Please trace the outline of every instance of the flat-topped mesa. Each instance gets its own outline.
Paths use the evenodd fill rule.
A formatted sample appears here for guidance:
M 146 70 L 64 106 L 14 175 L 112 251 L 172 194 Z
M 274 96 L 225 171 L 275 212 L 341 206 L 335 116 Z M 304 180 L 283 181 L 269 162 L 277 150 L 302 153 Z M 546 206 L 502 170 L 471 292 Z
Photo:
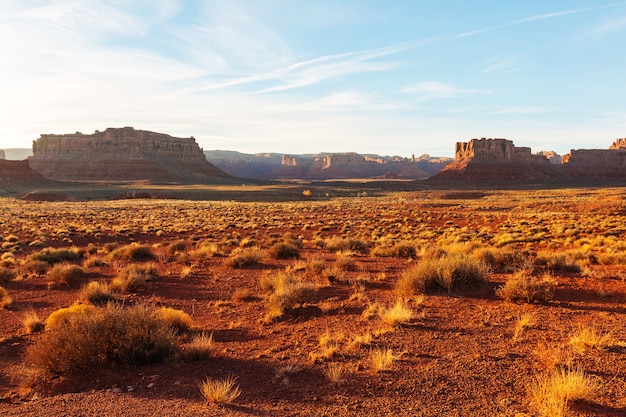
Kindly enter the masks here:
M 517 162 L 535 164 L 543 164 L 547 165 L 551 162 L 543 155 L 533 155 L 530 148 L 526 147 L 516 147 L 511 140 L 503 139 L 482 138 L 480 139 L 472 139 L 468 142 L 456 142 L 455 162 L 505 163 Z
M 40 138 L 33 142 L 33 155 L 29 160 L 30 166 L 46 177 L 58 180 L 80 181 L 85 180 L 103 180 L 122 181 L 135 180 L 178 181 L 205 181 L 217 177 L 223 178 L 228 176 L 206 160 L 203 150 L 199 147 L 194 138 L 179 138 L 164 134 L 124 127 L 125 128 L 109 128 L 102 132 L 98 131 L 90 135 L 80 133 L 59 135 L 49 134 L 42 134 Z

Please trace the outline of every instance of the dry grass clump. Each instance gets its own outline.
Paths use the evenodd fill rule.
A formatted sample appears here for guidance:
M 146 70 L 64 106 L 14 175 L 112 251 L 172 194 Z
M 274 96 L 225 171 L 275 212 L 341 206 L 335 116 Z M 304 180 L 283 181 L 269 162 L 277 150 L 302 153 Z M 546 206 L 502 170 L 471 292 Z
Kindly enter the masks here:
M 17 272 L 13 269 L 8 267 L 0 266 L 0 282 L 8 282 L 14 280 L 17 276 Z
M 378 348 L 371 350 L 370 359 L 374 367 L 377 372 L 384 371 L 390 369 L 392 365 L 399 357 L 393 353 L 392 349 Z
M 521 270 L 509 276 L 504 285 L 496 289 L 496 296 L 510 302 L 517 301 L 522 301 L 527 303 L 540 302 L 546 302 L 551 300 L 555 285 L 555 280 L 551 275 L 545 274 L 541 279 L 533 276 L 527 271 Z
M 167 252 L 172 255 L 173 255 L 186 252 L 187 248 L 187 244 L 184 240 L 180 239 L 170 243 L 167 247 Z
M 216 380 L 207 378 L 200 386 L 201 395 L 208 403 L 218 405 L 231 404 L 241 395 L 241 391 L 239 387 L 236 383 L 236 378 L 231 374 L 225 379 Z
M 1 287 L 0 288 L 0 309 L 3 309 L 10 305 L 13 301 L 11 297 L 9 296 L 8 292 L 5 288 Z
M 295 245 L 291 243 L 285 242 L 278 242 L 271 246 L 267 251 L 268 256 L 273 259 L 296 259 L 300 257 L 300 249 Z
M 349 349 L 368 347 L 373 343 L 374 338 L 371 332 L 369 331 L 359 335 L 353 335 L 349 343 Z
M 562 253 L 540 252 L 535 259 L 535 264 L 543 267 L 547 270 L 557 272 L 566 272 L 577 273 L 581 271 L 581 269 L 576 260 L 572 258 L 571 254 Z
M 49 374 L 60 374 L 70 372 L 87 370 L 104 365 L 136 365 L 161 361 L 170 357 L 176 352 L 175 334 L 168 324 L 159 319 L 152 308 L 144 305 L 138 305 L 126 308 L 120 305 L 109 303 L 106 308 L 91 307 L 90 313 L 77 313 L 68 315 L 61 321 L 50 327 L 36 343 L 27 349 L 27 360 L 35 367 Z
M 280 317 L 290 310 L 313 300 L 317 290 L 315 284 L 303 280 L 287 272 L 279 272 L 279 273 L 267 275 L 261 278 L 259 283 L 263 291 L 269 294 L 267 301 L 268 312 L 265 318 L 267 322 Z
M 362 253 L 367 253 L 369 249 L 370 245 L 366 242 L 360 239 L 347 238 L 335 237 L 325 239 L 322 243 L 322 246 L 327 250 L 331 252 L 346 251 L 352 251 Z
M 76 262 L 80 262 L 82 259 L 85 251 L 77 248 L 56 248 L 49 247 L 43 249 L 39 252 L 31 255 L 30 258 L 37 261 L 44 261 L 51 265 L 64 262 L 69 263 Z
M 95 310 L 95 306 L 87 304 L 76 303 L 71 306 L 65 308 L 61 308 L 51 313 L 46 320 L 45 325 L 46 329 L 52 329 L 62 325 L 66 324 L 71 321 L 74 316 L 78 315 L 82 315 L 84 316 L 92 314 Z
M 380 246 L 374 247 L 371 251 L 371 256 L 380 257 L 392 257 L 408 259 L 415 259 L 417 256 L 417 252 L 415 244 L 411 242 L 399 242 L 391 246 Z
M 240 248 L 236 249 L 231 253 L 230 257 L 225 260 L 225 264 L 231 268 L 240 269 L 244 268 L 251 267 L 258 264 L 264 257 L 263 253 L 261 249 L 257 247 L 250 247 L 246 248 Z
M 469 255 L 453 253 L 445 255 L 421 260 L 417 265 L 404 272 L 396 284 L 396 290 L 403 297 L 439 289 L 443 289 L 450 293 L 454 290 L 466 289 L 483 283 L 490 278 L 490 270 L 488 266 Z
M 490 266 L 494 272 L 509 273 L 513 272 L 522 268 L 529 262 L 529 254 L 515 248 L 503 248 L 483 247 L 476 250 L 471 254 L 480 261 Z
M 576 369 L 565 369 L 561 368 L 537 377 L 528 387 L 529 395 L 532 403 L 541 416 L 550 417 L 564 417 L 567 413 L 569 408 L 568 405 L 573 401 L 584 400 L 589 401 L 593 400 L 600 385 L 595 380 L 585 374 L 582 370 Z
M 351 256 L 343 252 L 338 252 L 336 260 L 334 266 L 341 271 L 356 271 L 358 268 L 355 259 Z
M 133 243 L 131 244 L 113 249 L 106 257 L 107 261 L 114 262 L 142 262 L 154 260 L 156 258 L 151 246 Z
M 378 311 L 378 315 L 384 323 L 391 327 L 396 327 L 409 322 L 415 317 L 415 313 L 407 304 L 405 300 L 399 299 L 393 306 L 389 307 L 381 307 Z
M 209 357 L 213 349 L 214 341 L 213 334 L 208 334 L 204 332 L 193 336 L 191 340 L 185 349 L 185 354 L 189 359 L 194 360 L 198 360 L 205 359 Z
M 202 261 L 214 257 L 224 256 L 224 253 L 222 247 L 216 243 L 210 242 L 203 242 L 197 245 L 196 249 L 189 252 L 190 258 L 196 261 Z
M 526 329 L 531 327 L 535 325 L 535 318 L 533 314 L 529 313 L 526 313 L 519 316 L 516 322 L 514 332 L 512 339 L 512 342 L 515 343 L 522 340 L 522 334 Z
M 162 321 L 166 323 L 171 327 L 179 331 L 183 332 L 189 330 L 192 326 L 192 320 L 190 315 L 185 312 L 181 310 L 163 306 L 156 311 L 157 317 Z
M 335 356 L 339 351 L 341 344 L 344 339 L 343 333 L 334 333 L 329 330 L 325 330 L 327 331 L 319 338 L 319 351 L 310 353 L 309 356 L 313 363 L 319 360 L 323 361 L 331 358 Z
M 112 291 L 110 287 L 107 283 L 98 281 L 91 281 L 81 289 L 78 299 L 85 303 L 89 303 L 95 305 L 102 305 L 115 300 L 116 298 Z
M 569 344 L 578 352 L 582 354 L 588 349 L 605 350 L 610 348 L 614 343 L 611 333 L 601 333 L 590 327 L 582 327 L 569 339 Z
M 329 363 L 325 369 L 322 372 L 329 382 L 335 384 L 339 384 L 343 381 L 346 374 L 346 370 L 341 363 Z
M 77 265 L 62 263 L 64 264 L 56 264 L 46 273 L 45 280 L 49 285 L 57 286 L 70 285 L 74 285 L 78 279 L 85 274 L 83 268 Z
M 24 274 L 31 275 L 41 275 L 45 274 L 50 267 L 50 264 L 44 261 L 32 259 L 27 261 L 24 265 L 22 265 L 21 269 Z
M 112 281 L 110 287 L 114 290 L 119 290 L 129 292 L 134 292 L 145 289 L 150 281 L 154 280 L 158 275 L 158 268 L 153 264 L 132 264 L 123 268 Z
M 25 334 L 31 334 L 39 332 L 45 328 L 43 323 L 35 311 L 30 311 L 26 313 L 22 322 L 24 329 Z

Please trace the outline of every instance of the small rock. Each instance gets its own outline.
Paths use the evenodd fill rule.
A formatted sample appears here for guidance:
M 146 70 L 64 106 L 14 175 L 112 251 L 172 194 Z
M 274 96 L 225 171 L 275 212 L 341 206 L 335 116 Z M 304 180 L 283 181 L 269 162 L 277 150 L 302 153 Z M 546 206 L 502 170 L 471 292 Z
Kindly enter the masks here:
M 155 384 L 153 383 L 151 383 L 147 385 L 147 388 L 154 388 L 155 386 Z
M 116 387 L 112 389 L 112 392 L 115 393 L 120 393 L 123 391 L 120 388 Z
M 134 391 L 134 387 L 132 386 L 127 386 L 127 391 L 129 392 Z

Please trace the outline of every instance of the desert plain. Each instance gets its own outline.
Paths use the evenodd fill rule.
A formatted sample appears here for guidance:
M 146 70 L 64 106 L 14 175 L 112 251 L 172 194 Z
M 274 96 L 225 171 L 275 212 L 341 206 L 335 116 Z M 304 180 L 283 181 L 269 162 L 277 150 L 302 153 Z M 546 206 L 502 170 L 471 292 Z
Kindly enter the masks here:
M 0 312 L 0 410 L 4 416 L 223 416 L 626 416 L 626 191 L 622 188 L 581 188 L 541 190 L 409 191 L 332 196 L 314 189 L 293 191 L 288 201 L 201 201 L 149 198 L 95 201 L 51 202 L 0 199 L 0 286 L 4 289 Z M 108 333 L 100 341 L 107 351 L 99 351 L 95 341 L 76 333 L 112 312 L 122 318 L 127 311 L 138 311 L 169 326 L 155 328 L 168 344 L 156 354 L 150 341 L 135 363 L 122 355 L 124 335 Z M 231 398 L 202 395 L 201 386 L 210 381 L 232 381 Z

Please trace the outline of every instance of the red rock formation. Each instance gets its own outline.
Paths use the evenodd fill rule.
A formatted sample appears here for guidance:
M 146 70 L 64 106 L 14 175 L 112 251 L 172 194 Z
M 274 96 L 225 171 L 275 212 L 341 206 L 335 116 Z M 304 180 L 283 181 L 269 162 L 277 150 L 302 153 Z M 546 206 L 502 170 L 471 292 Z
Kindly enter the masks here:
M 102 132 L 97 131 L 91 135 L 77 134 L 54 135 L 45 134 L 33 143 L 33 155 L 29 160 L 30 166 L 46 177 L 58 180 L 80 181 L 87 180 L 127 181 L 132 180 L 149 180 L 167 182 L 203 182 L 218 178 L 230 177 L 208 162 L 202 150 L 196 143 L 194 138 L 178 138 L 163 134 L 125 127 L 120 129 L 110 128 Z
M 617 138 L 613 143 L 613 144 L 608 148 L 612 150 L 619 149 L 626 149 L 626 138 Z
M 12 188 L 32 187 L 42 185 L 55 183 L 55 182 L 47 179 L 29 167 L 29 165 L 27 161 L 0 160 L 0 186 L 5 189 Z
M 549 160 L 543 155 L 533 155 L 530 148 L 526 147 L 515 147 L 512 141 L 504 139 L 492 139 L 483 138 L 481 139 L 473 139 L 468 142 L 457 142 L 456 146 L 455 161 L 467 161 L 488 163 L 490 162 L 501 163 L 516 162 L 520 163 L 541 164 L 545 165 L 549 164 Z

